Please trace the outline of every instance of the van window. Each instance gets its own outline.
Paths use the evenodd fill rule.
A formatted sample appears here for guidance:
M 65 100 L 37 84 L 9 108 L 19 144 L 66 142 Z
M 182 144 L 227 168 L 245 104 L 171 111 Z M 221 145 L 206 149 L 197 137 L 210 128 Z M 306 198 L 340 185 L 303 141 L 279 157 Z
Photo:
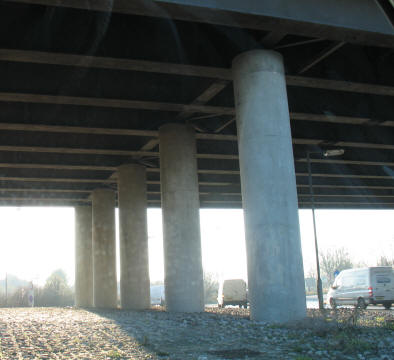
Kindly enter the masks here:
M 361 275 L 354 277 L 354 284 L 357 286 L 367 286 L 367 278 L 368 277 Z
M 352 275 L 346 275 L 348 276 L 343 276 L 342 281 L 342 286 L 345 287 L 349 287 L 354 286 L 354 277 L 350 276 Z
M 335 280 L 333 286 L 337 287 L 341 287 L 342 285 L 342 277 L 340 274 Z

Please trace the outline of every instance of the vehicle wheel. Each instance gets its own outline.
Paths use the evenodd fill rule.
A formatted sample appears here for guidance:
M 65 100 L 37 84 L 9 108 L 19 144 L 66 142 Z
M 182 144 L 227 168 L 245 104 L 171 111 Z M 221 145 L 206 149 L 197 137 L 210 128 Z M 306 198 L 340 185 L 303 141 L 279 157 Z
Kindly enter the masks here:
M 384 302 L 386 303 L 383 303 L 383 305 L 385 308 L 385 309 L 389 310 L 391 308 L 392 304 L 393 303 L 388 302 Z
M 365 309 L 367 308 L 367 304 L 366 304 L 364 299 L 363 298 L 359 298 L 357 302 L 357 306 L 355 306 L 361 309 Z
M 330 298 L 330 305 L 332 309 L 336 309 L 337 307 L 337 306 L 336 302 L 334 298 Z

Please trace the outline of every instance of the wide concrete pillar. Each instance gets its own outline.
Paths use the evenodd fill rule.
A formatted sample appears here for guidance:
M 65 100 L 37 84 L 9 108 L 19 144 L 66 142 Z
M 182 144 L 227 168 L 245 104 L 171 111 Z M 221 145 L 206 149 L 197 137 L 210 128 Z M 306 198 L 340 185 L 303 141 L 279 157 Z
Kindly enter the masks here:
M 204 310 L 204 296 L 199 214 L 199 193 L 196 156 L 196 143 L 194 131 L 191 127 L 179 124 L 166 124 L 159 129 L 161 193 L 164 243 L 165 296 L 167 310 L 175 312 L 200 312 Z
M 278 52 L 264 50 L 254 50 L 240 55 L 233 60 L 233 71 L 240 164 L 241 181 L 245 227 L 248 274 L 248 285 L 252 319 L 262 321 L 282 322 L 303 318 L 306 314 L 304 279 L 300 239 L 296 183 L 284 69 L 282 57 Z
M 115 222 L 115 191 L 108 189 L 97 189 L 92 192 L 92 208 L 93 226 L 92 230 L 93 244 L 93 284 L 94 306 L 100 308 L 117 308 L 117 287 L 116 264 Z
M 118 168 L 118 195 L 119 217 L 120 243 L 120 289 L 121 307 L 126 309 L 141 310 L 150 308 L 150 288 L 147 227 L 147 207 L 146 184 L 146 171 L 144 166 L 133 164 L 128 165 L 123 165 Z
M 77 206 L 75 209 L 75 306 L 80 307 L 93 307 L 93 273 L 92 250 L 92 206 Z

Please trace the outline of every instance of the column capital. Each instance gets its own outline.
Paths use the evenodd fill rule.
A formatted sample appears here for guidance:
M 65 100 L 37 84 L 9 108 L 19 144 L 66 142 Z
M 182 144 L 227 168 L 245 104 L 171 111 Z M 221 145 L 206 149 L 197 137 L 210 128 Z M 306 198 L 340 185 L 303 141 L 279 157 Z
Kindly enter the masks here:
M 76 205 L 74 206 L 74 210 L 76 211 L 80 209 L 83 209 L 81 210 L 85 209 L 90 208 L 91 210 L 92 206 L 91 204 L 83 204 L 81 205 Z
M 93 192 L 114 192 L 114 190 L 110 188 L 104 187 L 98 187 L 100 188 L 96 188 L 91 191 Z
M 119 165 L 117 168 L 118 172 L 121 171 L 126 171 L 135 170 L 146 169 L 146 166 L 142 164 L 136 163 L 127 163 L 125 164 Z
M 134 178 L 135 176 L 146 179 L 146 166 L 141 164 L 133 163 L 129 163 L 127 164 L 123 164 L 119 166 L 118 166 L 117 170 L 118 178 L 118 184 L 119 184 L 122 178 L 127 179 L 131 177 Z M 119 190 L 119 185 L 118 187 L 118 192 Z
M 165 124 L 159 127 L 159 135 L 163 134 L 164 133 L 170 133 L 172 132 L 177 133 L 180 131 L 185 132 L 189 132 L 193 134 L 194 136 L 195 132 L 195 131 L 192 126 L 188 124 L 176 123 L 167 123 L 169 124 Z
M 92 199 L 94 196 L 98 196 L 102 195 L 113 196 L 111 195 L 115 194 L 115 190 L 109 188 L 103 187 L 98 188 L 94 189 L 91 193 Z
M 242 74 L 245 74 L 263 71 L 272 72 L 276 72 L 281 74 L 285 73 L 283 62 L 283 56 L 278 52 L 271 50 L 258 49 L 245 52 L 240 54 L 233 59 L 232 66 L 233 71 L 236 71 Z

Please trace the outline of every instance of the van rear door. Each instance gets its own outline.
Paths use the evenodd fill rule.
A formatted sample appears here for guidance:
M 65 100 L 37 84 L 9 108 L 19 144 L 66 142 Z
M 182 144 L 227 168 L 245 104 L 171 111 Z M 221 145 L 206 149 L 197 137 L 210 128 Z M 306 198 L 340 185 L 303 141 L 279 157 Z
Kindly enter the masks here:
M 376 301 L 381 301 L 394 300 L 394 273 L 392 268 L 388 267 L 383 267 L 379 268 L 371 268 L 371 276 L 373 287 L 373 296 Z

